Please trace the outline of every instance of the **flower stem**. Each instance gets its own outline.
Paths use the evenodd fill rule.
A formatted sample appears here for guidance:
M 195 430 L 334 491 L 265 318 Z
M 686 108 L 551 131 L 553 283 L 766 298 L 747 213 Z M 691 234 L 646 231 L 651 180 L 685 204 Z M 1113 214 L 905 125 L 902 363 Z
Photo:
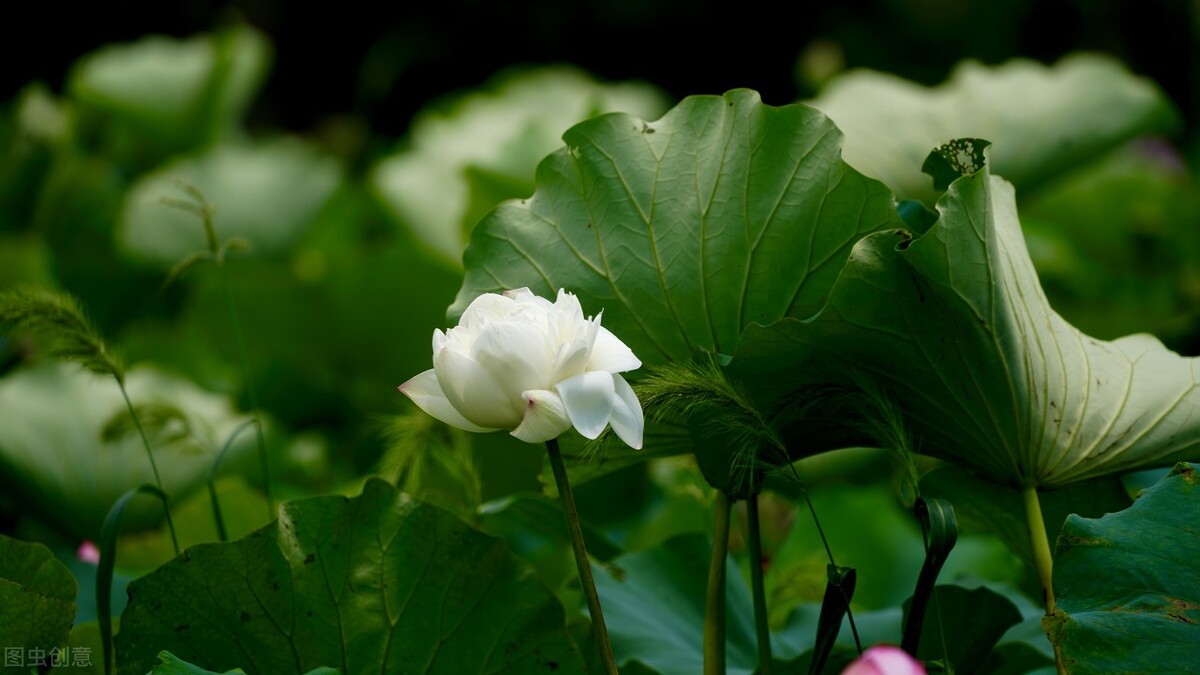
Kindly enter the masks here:
M 249 400 L 250 411 L 255 423 L 255 430 L 265 497 L 268 505 L 268 521 L 275 519 L 275 507 L 272 496 L 268 456 L 265 444 L 262 424 L 250 371 L 246 345 L 238 314 L 234 303 L 227 270 L 223 262 L 219 262 L 222 287 L 238 354 L 243 378 Z
M 707 587 L 703 642 L 704 675 L 724 675 L 726 671 L 726 567 L 731 507 L 731 499 L 723 492 L 717 489 L 714 513 L 713 542 Z
M 1036 487 L 1029 486 L 1023 489 L 1022 493 L 1026 514 L 1027 523 L 1035 569 L 1040 582 L 1047 615 L 1053 614 L 1056 607 L 1052 584 L 1052 555 L 1049 544 Z
M 238 436 L 249 426 L 255 424 L 255 420 L 251 419 L 237 427 L 226 440 L 222 448 L 214 459 L 210 467 L 207 483 L 215 523 L 219 539 L 222 543 L 228 541 L 227 532 L 221 510 L 216 487 L 217 474 L 222 461 Z
M 618 675 L 617 669 L 598 594 L 594 582 L 575 503 L 557 439 L 552 439 L 546 442 L 551 467 L 554 474 L 573 550 L 580 582 L 584 592 L 592 622 L 593 632 L 606 675 Z
M 169 505 L 169 500 L 147 437 L 143 427 L 128 394 L 122 377 L 114 372 L 114 375 L 131 417 L 140 436 L 145 450 L 158 488 L 161 492 L 165 515 L 175 554 L 179 555 L 180 551 L 177 537 Z
M 1046 616 L 1055 614 L 1056 605 L 1052 582 L 1052 573 L 1053 559 L 1037 492 L 1036 486 L 1026 486 L 1022 492 L 1035 570 L 1038 576 L 1042 591 Z M 1059 674 L 1065 672 L 1060 649 L 1055 644 L 1054 649 Z
M 750 554 L 751 577 L 759 662 L 759 675 L 771 675 L 773 662 L 770 640 L 770 633 L 764 583 L 764 572 L 758 494 L 753 494 L 747 499 L 748 513 L 748 535 Z

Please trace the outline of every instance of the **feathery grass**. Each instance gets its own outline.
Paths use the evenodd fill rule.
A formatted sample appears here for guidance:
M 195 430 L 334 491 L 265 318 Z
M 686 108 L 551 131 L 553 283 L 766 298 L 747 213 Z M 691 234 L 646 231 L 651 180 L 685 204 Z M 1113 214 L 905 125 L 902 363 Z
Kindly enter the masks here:
M 268 518 L 274 519 L 275 514 L 268 455 L 256 393 L 251 376 L 244 334 L 234 300 L 228 273 L 224 263 L 226 254 L 231 251 L 244 251 L 250 248 L 249 241 L 236 236 L 222 241 L 216 231 L 214 222 L 216 210 L 199 189 L 185 181 L 177 180 L 174 185 L 188 198 L 163 197 L 159 200 L 163 205 L 192 214 L 200 220 L 206 237 L 207 250 L 194 252 L 172 267 L 161 285 L 164 289 L 197 264 L 211 260 L 218 268 L 231 328 L 236 346 L 251 413 L 253 417 L 264 490 L 268 507 Z
M 471 513 L 482 501 L 482 484 L 478 467 L 475 461 L 468 433 L 445 424 L 417 408 L 407 414 L 394 416 L 383 421 L 381 430 L 386 447 L 380 461 L 379 474 L 404 491 L 418 496 L 428 485 L 429 481 L 427 474 L 431 469 L 437 468 L 462 489 L 465 502 Z
M 696 420 L 703 430 L 710 431 L 729 443 L 729 452 L 733 455 L 734 483 L 742 487 L 751 483 L 756 472 L 787 461 L 786 449 L 774 427 L 753 403 L 745 390 L 729 378 L 713 358 L 684 363 L 671 363 L 651 369 L 648 376 L 635 384 L 634 388 L 648 419 L 658 422 L 680 419 Z
M 166 493 L 147 435 L 125 386 L 124 371 L 120 362 L 108 352 L 100 335 L 86 318 L 78 303 L 71 295 L 42 288 L 20 288 L 0 294 L 0 322 L 10 323 L 20 330 L 35 334 L 46 342 L 48 354 L 55 358 L 78 363 L 87 370 L 102 375 L 111 375 L 116 380 L 135 430 L 141 438 L 157 487 L 165 506 L 166 519 L 176 554 L 179 547 Z
M 916 444 L 906 424 L 901 406 L 884 388 L 867 376 L 851 369 L 830 380 L 841 383 L 816 385 L 797 389 L 779 401 L 769 416 L 778 429 L 802 423 L 807 419 L 832 420 L 870 440 L 878 447 L 889 451 L 896 466 L 901 498 L 907 509 L 911 508 L 919 495 L 919 473 L 916 461 Z
M 0 323 L 9 323 L 19 332 L 26 332 L 36 336 L 50 357 L 77 363 L 87 370 L 102 375 L 111 375 L 123 383 L 124 369 L 119 359 L 108 351 L 99 333 L 88 320 L 76 300 L 69 294 L 36 287 L 23 287 L 0 293 Z

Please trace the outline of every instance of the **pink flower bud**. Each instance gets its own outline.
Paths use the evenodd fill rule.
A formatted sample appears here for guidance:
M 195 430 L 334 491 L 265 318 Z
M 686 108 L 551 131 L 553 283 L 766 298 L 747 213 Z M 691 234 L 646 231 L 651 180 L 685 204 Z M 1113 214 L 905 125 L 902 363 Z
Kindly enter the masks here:
M 925 675 L 926 671 L 920 662 L 915 660 L 903 650 L 898 647 L 887 645 L 877 645 L 868 649 L 856 660 L 843 671 L 842 675 Z
M 100 552 L 93 542 L 89 540 L 84 540 L 79 546 L 76 552 L 78 559 L 82 561 L 94 564 L 98 564 L 100 559 Z

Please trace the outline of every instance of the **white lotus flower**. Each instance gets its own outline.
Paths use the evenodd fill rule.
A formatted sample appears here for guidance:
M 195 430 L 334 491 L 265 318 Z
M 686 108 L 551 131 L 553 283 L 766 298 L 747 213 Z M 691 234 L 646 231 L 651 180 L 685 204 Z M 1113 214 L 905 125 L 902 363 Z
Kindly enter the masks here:
M 639 368 L 642 363 L 623 342 L 601 325 L 601 317 L 585 318 L 577 297 L 561 289 L 554 304 L 524 288 L 499 294 L 491 293 L 478 296 L 464 312 L 458 326 L 433 335 L 433 368 L 417 375 L 398 388 L 428 414 L 454 427 L 477 432 L 510 429 L 512 435 L 531 444 L 552 440 L 572 426 L 584 436 L 594 440 L 610 423 L 616 435 L 633 448 L 641 448 L 644 424 L 643 411 L 632 389 L 619 373 Z

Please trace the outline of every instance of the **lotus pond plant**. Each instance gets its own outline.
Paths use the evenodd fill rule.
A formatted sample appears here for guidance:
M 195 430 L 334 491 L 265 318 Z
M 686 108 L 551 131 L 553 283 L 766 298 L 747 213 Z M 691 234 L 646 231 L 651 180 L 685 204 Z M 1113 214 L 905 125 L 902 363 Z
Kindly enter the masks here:
M 1189 670 L 1198 644 L 1200 361 L 1186 355 L 1187 319 L 1120 323 L 1122 332 L 1095 333 L 1053 291 L 1071 274 L 1043 244 L 1089 235 L 1087 183 L 1069 177 L 1103 162 L 1108 186 L 1140 172 L 1132 150 L 1181 121 L 1158 88 L 1107 57 L 1077 54 L 1057 64 L 964 65 L 933 89 L 855 70 L 836 77 L 807 104 L 767 105 L 751 90 L 685 98 L 672 108 L 652 85 L 603 84 L 571 69 L 517 71 L 452 101 L 432 104 L 394 148 L 365 133 L 353 159 L 299 138 L 258 139 L 239 122 L 268 68 L 265 37 L 238 28 L 195 40 L 149 39 L 83 61 L 61 95 L 33 86 L 0 112 L 0 176 L 0 204 L 0 570 L 0 644 L 23 672 L 61 671 L 47 655 L 59 647 L 95 659 L 92 670 L 131 675 L 166 672 L 693 675 L 964 672 L 1144 672 Z M 1195 177 L 1178 161 L 1160 205 L 1113 211 L 1104 236 L 1078 248 L 1117 261 L 1103 247 L 1147 240 L 1194 269 Z M 1194 270 L 1172 268 L 1169 281 L 1146 281 L 1177 306 L 1195 295 Z M 91 385 L 44 357 L 63 357 L 117 381 Z M 77 560 L 82 540 L 97 542 L 99 565 Z M 1083 284 L 1077 303 L 1112 284 Z M 1172 324 L 1163 342 L 1138 331 Z M 185 458 L 194 481 L 173 480 Z M 164 481 L 128 490 L 161 469 Z
M 545 443 L 562 502 L 577 565 L 605 672 L 614 675 L 617 671 L 574 500 L 557 440 L 560 435 L 572 427 L 585 437 L 594 440 L 610 425 L 617 436 L 631 447 L 641 449 L 644 423 L 643 411 L 632 388 L 620 374 L 642 366 L 633 352 L 601 323 L 601 315 L 586 319 L 576 296 L 560 288 L 555 303 L 533 294 L 527 287 L 498 294 L 481 294 L 466 308 L 457 326 L 444 332 L 437 328 L 433 335 L 433 367 L 399 386 L 399 390 L 425 411 L 447 424 L 476 433 L 508 428 L 513 436 L 528 443 Z

